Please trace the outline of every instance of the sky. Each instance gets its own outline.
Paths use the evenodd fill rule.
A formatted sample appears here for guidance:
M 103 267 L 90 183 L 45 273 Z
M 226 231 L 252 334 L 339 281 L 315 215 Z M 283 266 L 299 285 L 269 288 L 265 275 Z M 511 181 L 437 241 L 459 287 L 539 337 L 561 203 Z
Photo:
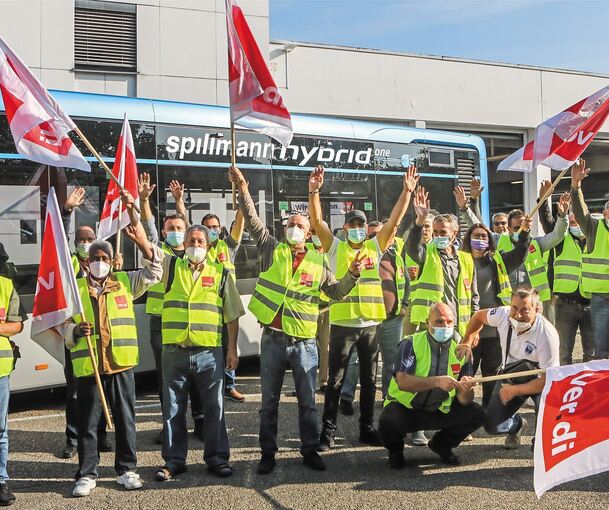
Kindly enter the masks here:
M 586 71 L 609 75 L 609 0 L 270 0 L 270 35 L 273 40 L 289 40 L 351 46 L 412 53 L 447 56 Z

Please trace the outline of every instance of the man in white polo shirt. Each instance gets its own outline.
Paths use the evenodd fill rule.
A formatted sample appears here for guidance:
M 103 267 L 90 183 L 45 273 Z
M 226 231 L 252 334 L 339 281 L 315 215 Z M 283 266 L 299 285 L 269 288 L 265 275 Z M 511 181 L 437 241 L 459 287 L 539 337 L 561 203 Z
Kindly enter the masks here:
M 537 292 L 528 287 L 518 287 L 513 292 L 510 306 L 481 310 L 473 315 L 460 346 L 461 354 L 470 354 L 469 349 L 479 341 L 479 332 L 485 324 L 497 328 L 500 338 L 502 352 L 503 368 L 520 361 L 525 360 L 542 369 L 559 366 L 559 337 L 554 325 L 542 315 L 541 303 Z M 537 413 L 539 402 L 539 398 L 545 384 L 545 374 L 527 380 L 520 378 L 513 383 L 496 383 L 486 411 L 487 415 L 485 426 L 486 431 L 491 434 L 507 434 L 505 448 L 514 449 L 520 445 L 520 433 L 526 422 L 517 412 L 529 396 L 534 400 Z

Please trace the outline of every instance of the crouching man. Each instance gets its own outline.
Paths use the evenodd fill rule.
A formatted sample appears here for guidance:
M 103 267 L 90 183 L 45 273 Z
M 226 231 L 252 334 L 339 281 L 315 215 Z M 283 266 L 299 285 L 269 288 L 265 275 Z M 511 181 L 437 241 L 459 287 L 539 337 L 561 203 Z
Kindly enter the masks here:
M 427 329 L 403 340 L 399 345 L 394 367 L 394 372 L 379 421 L 379 433 L 385 446 L 389 451 L 389 464 L 392 469 L 402 469 L 405 464 L 403 453 L 406 434 L 422 430 L 438 430 L 427 446 L 441 457 L 442 462 L 451 465 L 459 465 L 460 461 L 452 451 L 470 434 L 483 425 L 485 416 L 483 408 L 474 402 L 473 384 L 471 380 L 471 364 L 466 357 L 459 358 L 457 354 L 458 343 L 455 337 L 454 313 L 450 307 L 442 303 L 437 303 L 430 308 Z

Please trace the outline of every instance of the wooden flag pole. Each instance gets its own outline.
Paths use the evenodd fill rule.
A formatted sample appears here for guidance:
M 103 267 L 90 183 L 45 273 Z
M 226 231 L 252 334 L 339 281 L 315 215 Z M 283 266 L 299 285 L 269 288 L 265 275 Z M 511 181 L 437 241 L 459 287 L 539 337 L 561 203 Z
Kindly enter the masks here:
M 535 375 L 546 373 L 546 369 L 533 369 L 535 370 L 521 371 L 523 372 L 508 373 L 491 376 L 481 377 L 472 379 L 471 382 L 481 383 L 502 380 Z
M 234 168 L 236 165 L 236 134 L 235 127 L 232 121 L 230 126 L 231 132 L 231 164 Z M 236 185 L 233 181 L 232 184 L 232 203 L 233 211 L 237 210 Z

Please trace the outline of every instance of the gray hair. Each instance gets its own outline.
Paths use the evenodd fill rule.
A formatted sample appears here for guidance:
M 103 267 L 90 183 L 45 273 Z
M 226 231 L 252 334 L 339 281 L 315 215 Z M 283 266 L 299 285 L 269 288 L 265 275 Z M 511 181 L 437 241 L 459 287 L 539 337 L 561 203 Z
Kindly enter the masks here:
M 607 201 L 604 205 L 604 210 L 608 209 L 609 207 L 609 201 Z
M 504 212 L 498 212 L 494 214 L 493 215 L 491 219 L 492 223 L 494 223 L 496 219 L 497 218 L 501 216 L 507 217 L 506 218 L 507 221 L 508 214 Z
M 436 216 L 435 214 L 430 213 L 425 217 L 424 222 L 424 223 L 428 223 L 433 224 L 434 220 Z
M 456 216 L 452 214 L 440 214 L 435 216 L 433 223 L 450 223 L 455 233 L 459 232 L 459 225 L 458 220 Z
M 113 247 L 111 243 L 105 240 L 99 239 L 93 241 L 89 249 L 89 254 L 93 254 L 96 250 L 100 250 L 104 252 L 108 255 L 110 259 L 113 259 L 114 253 Z
M 536 290 L 528 286 L 519 286 L 512 290 L 512 297 L 518 297 L 524 299 L 530 297 L 533 306 L 537 311 L 542 312 L 543 306 L 539 295 Z
M 209 238 L 210 240 L 209 230 L 208 228 L 200 224 L 195 224 L 193 225 L 189 226 L 185 233 L 185 240 L 188 239 L 191 234 L 196 231 L 197 232 L 203 232 L 205 236 L 206 240 L 206 244 L 210 243 Z

